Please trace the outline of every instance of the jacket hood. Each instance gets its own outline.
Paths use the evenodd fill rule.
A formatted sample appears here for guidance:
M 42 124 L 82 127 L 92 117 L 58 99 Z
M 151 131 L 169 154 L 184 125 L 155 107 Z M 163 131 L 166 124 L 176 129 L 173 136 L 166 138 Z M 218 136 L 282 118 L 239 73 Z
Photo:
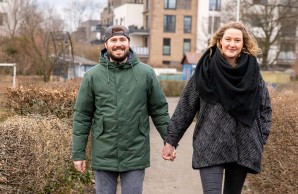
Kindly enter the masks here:
M 106 48 L 105 48 L 101 50 L 101 54 L 100 56 L 99 63 L 102 65 L 107 66 L 107 68 L 112 69 L 120 68 L 121 69 L 125 69 L 132 68 L 139 62 L 138 58 L 135 53 L 131 50 L 131 48 L 129 49 L 128 60 L 125 62 L 124 63 L 110 62 L 109 59 L 108 53 Z

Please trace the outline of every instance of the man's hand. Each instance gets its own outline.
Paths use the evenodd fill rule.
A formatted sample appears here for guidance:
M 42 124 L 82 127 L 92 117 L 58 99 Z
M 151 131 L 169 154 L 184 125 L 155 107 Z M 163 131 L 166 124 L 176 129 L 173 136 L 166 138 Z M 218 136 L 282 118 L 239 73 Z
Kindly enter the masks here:
M 81 173 L 84 173 L 86 168 L 86 160 L 81 160 L 83 161 L 73 161 L 75 169 Z
M 169 160 L 174 161 L 174 160 L 176 157 L 176 152 L 174 147 L 168 143 L 165 143 L 167 144 L 163 147 L 162 152 L 162 158 L 165 160 Z

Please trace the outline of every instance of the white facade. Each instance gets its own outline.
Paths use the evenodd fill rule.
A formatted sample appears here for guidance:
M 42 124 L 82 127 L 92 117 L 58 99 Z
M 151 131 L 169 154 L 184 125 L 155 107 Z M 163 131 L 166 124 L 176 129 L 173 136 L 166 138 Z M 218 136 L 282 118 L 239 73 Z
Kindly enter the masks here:
M 232 6 L 230 6 L 228 11 L 233 14 L 230 14 L 234 17 L 231 19 L 225 18 L 221 18 L 222 14 L 221 10 L 230 2 L 233 0 L 223 0 L 213 1 L 219 3 L 220 10 L 217 11 L 216 8 L 209 7 L 210 5 L 210 0 L 200 0 L 198 4 L 198 11 L 197 32 L 197 40 L 196 44 L 197 52 L 201 52 L 205 50 L 208 47 L 210 39 L 217 29 L 217 28 L 214 27 L 215 23 L 215 18 L 220 18 L 220 24 L 227 22 L 223 20 L 232 20 L 236 21 L 237 13 L 237 8 L 236 3 Z M 211 32 L 209 32 L 209 28 L 211 28 Z
M 138 28 L 142 28 L 143 26 L 143 17 L 144 5 L 142 4 L 131 4 L 127 3 L 127 4 L 122 5 L 114 9 L 114 15 L 113 24 L 116 25 L 122 25 L 128 28 L 133 25 L 137 27 Z M 143 41 L 142 36 L 139 36 L 131 34 L 130 37 L 130 43 L 131 47 L 143 47 Z
M 203 0 L 205 1 L 199 1 L 198 4 L 198 11 L 197 30 L 197 36 L 196 48 L 198 53 L 201 53 L 208 45 L 208 37 L 209 39 L 208 28 L 209 10 L 209 1 Z

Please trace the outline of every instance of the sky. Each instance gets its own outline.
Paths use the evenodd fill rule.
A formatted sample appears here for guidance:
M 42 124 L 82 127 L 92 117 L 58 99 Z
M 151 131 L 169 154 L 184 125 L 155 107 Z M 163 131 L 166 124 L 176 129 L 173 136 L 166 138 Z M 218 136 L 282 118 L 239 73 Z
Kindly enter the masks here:
M 37 0 L 38 3 L 45 3 L 49 4 L 58 10 L 58 12 L 63 13 L 63 8 L 67 6 L 67 4 L 68 4 L 72 1 L 79 1 L 77 0 Z M 107 5 L 106 4 L 108 0 L 85 0 L 88 1 L 94 1 L 98 2 L 103 5 Z

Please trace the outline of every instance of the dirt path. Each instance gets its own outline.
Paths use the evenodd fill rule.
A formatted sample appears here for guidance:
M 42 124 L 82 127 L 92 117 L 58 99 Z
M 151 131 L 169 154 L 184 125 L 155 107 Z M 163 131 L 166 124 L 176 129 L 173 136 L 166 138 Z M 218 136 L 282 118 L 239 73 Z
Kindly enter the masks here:
M 151 167 L 146 169 L 145 179 L 144 184 L 143 194 L 203 194 L 200 181 L 199 171 L 192 169 L 192 162 L 191 164 L 192 156 L 192 135 L 195 123 L 193 123 L 186 132 L 183 137 L 179 144 L 177 151 L 177 157 L 174 162 L 164 161 L 161 157 L 161 151 L 163 144 L 162 140 L 159 135 L 153 124 L 151 124 Z M 177 104 L 179 98 L 167 98 L 169 105 L 169 111 L 171 115 L 172 115 Z

